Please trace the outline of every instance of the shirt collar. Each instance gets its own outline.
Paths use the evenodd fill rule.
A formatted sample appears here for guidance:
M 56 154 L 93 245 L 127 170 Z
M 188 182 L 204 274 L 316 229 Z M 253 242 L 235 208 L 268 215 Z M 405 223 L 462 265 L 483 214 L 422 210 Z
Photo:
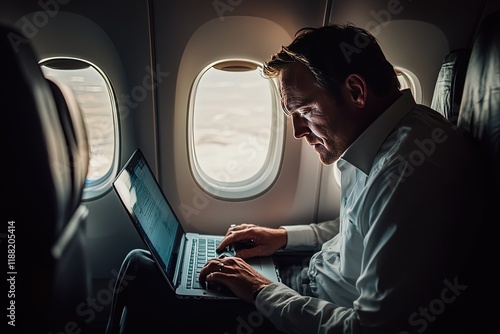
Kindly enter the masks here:
M 361 171 L 368 176 L 370 172 L 375 156 L 384 141 L 396 125 L 409 111 L 415 107 L 415 102 L 410 90 L 408 89 L 402 91 L 403 94 L 364 131 L 348 148 L 340 158 L 346 161 Z M 341 169 L 342 162 L 339 166 Z

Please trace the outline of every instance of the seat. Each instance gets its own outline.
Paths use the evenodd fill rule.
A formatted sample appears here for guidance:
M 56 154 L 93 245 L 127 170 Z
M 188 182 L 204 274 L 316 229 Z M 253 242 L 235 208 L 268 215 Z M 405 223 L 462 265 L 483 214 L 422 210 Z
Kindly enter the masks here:
M 500 72 L 500 11 L 495 11 L 484 19 L 476 36 L 467 70 L 464 90 L 458 122 L 458 126 L 468 132 L 478 141 L 488 157 L 493 170 L 492 177 L 496 190 L 500 190 Z
M 467 69 L 461 105 L 457 124 L 459 128 L 467 132 L 476 140 L 478 147 L 484 154 L 486 163 L 484 191 L 488 200 L 485 204 L 482 221 L 478 220 L 469 223 L 474 224 L 481 224 L 478 243 L 471 245 L 469 252 L 473 252 L 474 263 L 469 264 L 472 269 L 470 284 L 468 288 L 470 297 L 464 317 L 471 317 L 471 310 L 479 309 L 474 318 L 474 333 L 488 333 L 499 330 L 496 320 L 496 310 L 490 303 L 497 300 L 500 296 L 495 286 L 494 271 L 497 262 L 496 255 L 498 251 L 496 246 L 498 242 L 496 233 L 497 227 L 500 222 L 500 214 L 498 207 L 500 200 L 500 35 L 500 10 L 491 13 L 483 19 L 475 37 Z
M 2 56 L 1 68 L 2 92 L 1 99 L 4 104 L 4 113 L 8 115 L 8 122 L 3 122 L 8 138 L 8 150 L 4 160 L 7 166 L 6 174 L 8 195 L 7 216 L 14 228 L 8 232 L 15 235 L 15 250 L 10 273 L 15 285 L 15 293 L 9 301 L 15 308 L 9 312 L 9 318 L 21 333 L 75 332 L 83 327 L 78 321 L 76 309 L 79 303 L 85 302 L 90 293 L 89 275 L 85 247 L 85 224 L 88 210 L 81 200 L 89 159 L 88 145 L 83 121 L 77 105 L 65 95 L 65 89 L 46 80 L 41 70 L 32 43 L 17 30 L 8 26 L 0 25 L 0 48 Z
M 470 55 L 470 49 L 464 48 L 451 51 L 444 59 L 441 66 L 435 86 L 433 96 L 430 107 L 439 112 L 452 123 L 456 125 L 457 123 L 461 102 L 467 68 Z

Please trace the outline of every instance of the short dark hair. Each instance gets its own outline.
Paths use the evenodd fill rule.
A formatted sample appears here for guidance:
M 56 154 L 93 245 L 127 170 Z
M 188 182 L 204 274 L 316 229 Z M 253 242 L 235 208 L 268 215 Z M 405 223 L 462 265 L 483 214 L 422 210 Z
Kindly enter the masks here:
M 333 94 L 335 98 L 340 98 L 340 86 L 349 74 L 359 74 L 366 80 L 367 84 L 376 95 L 384 95 L 400 87 L 399 81 L 392 65 L 387 60 L 374 36 L 364 29 L 356 27 L 351 24 L 345 25 L 330 25 L 317 28 L 304 28 L 298 31 L 294 40 L 288 47 L 283 46 L 281 51 L 274 55 L 270 61 L 264 63 L 263 70 L 264 75 L 268 77 L 275 77 L 289 64 L 293 62 L 299 62 L 307 66 L 315 78 L 317 84 Z

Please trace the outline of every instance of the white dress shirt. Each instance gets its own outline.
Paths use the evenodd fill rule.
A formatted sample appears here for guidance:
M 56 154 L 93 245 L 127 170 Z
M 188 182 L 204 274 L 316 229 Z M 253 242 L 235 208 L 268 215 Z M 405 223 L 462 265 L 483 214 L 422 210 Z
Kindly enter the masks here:
M 475 232 L 473 228 L 465 226 L 475 216 L 471 198 L 476 195 L 477 157 L 469 141 L 438 113 L 422 105 L 416 104 L 409 90 L 405 90 L 400 98 L 370 125 L 344 153 L 337 163 L 341 177 L 340 217 L 333 221 L 294 226 L 284 226 L 288 234 L 287 250 L 317 250 L 309 262 L 309 273 L 311 296 L 303 296 L 281 283 L 274 283 L 261 290 L 256 299 L 255 306 L 281 330 L 292 333 L 347 333 L 424 331 L 443 310 L 438 308 L 457 298 L 463 288 L 456 270 L 465 257 L 458 254 L 467 242 L 466 234 Z M 431 305 L 429 318 L 420 312 L 422 307 L 427 308 L 436 299 L 442 301 Z

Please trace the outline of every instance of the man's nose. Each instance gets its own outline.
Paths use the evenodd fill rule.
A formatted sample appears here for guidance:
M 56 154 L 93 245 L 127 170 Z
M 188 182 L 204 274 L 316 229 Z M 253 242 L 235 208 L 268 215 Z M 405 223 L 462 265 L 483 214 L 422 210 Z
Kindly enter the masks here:
M 310 129 L 309 129 L 307 120 L 302 117 L 298 116 L 300 115 L 293 114 L 292 117 L 292 121 L 294 137 L 297 139 L 299 139 L 310 134 Z

